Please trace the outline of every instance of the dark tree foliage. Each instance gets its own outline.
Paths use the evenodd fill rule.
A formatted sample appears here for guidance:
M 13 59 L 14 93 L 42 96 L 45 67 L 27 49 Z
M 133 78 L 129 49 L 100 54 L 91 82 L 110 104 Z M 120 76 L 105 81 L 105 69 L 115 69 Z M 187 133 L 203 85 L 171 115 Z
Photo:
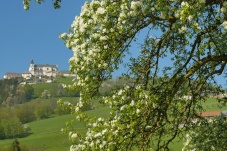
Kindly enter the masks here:
M 23 89 L 25 93 L 26 100 L 31 100 L 34 93 L 34 88 L 30 85 L 24 85 Z
M 15 138 L 15 140 L 13 142 L 11 146 L 11 150 L 14 151 L 21 151 L 21 149 L 19 145 L 20 145 L 19 141 Z
M 4 79 L 0 80 L 0 91 L 1 89 L 0 94 L 0 103 L 1 103 L 7 99 L 10 95 L 16 94 L 16 90 L 19 83 L 18 84 L 18 79 L 16 78 L 12 78 L 14 79 Z

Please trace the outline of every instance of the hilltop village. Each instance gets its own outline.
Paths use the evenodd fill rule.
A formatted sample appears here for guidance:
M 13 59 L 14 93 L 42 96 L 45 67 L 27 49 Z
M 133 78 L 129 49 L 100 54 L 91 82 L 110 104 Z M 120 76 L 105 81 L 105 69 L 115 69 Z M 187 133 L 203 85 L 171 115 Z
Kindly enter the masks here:
M 35 64 L 34 60 L 31 60 L 28 70 L 28 71 L 22 73 L 12 72 L 7 72 L 3 77 L 3 79 L 21 78 L 25 79 L 24 80 L 23 84 L 30 83 L 34 83 L 34 84 L 44 80 L 46 81 L 44 82 L 51 83 L 53 78 L 57 77 L 59 74 L 59 76 L 70 77 L 76 77 L 76 75 L 74 74 L 69 74 L 71 73 L 67 70 L 63 70 L 59 72 L 58 71 L 58 65 L 42 64 Z

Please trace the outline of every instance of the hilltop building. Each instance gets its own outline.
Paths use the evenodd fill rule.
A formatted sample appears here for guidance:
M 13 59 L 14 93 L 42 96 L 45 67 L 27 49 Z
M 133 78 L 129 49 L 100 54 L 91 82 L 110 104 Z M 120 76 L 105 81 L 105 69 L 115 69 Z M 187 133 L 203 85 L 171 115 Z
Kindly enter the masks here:
M 23 78 L 28 80 L 29 78 L 30 80 L 32 76 L 31 72 L 25 72 L 21 74 L 23 75 L 22 76 Z
M 37 77 L 37 78 L 42 79 L 43 76 L 45 76 L 49 77 L 47 83 L 50 83 L 50 77 L 56 77 L 59 75 L 60 76 L 66 77 L 70 77 L 77 78 L 77 75 L 72 73 L 71 74 L 69 70 L 63 70 L 60 72 L 58 72 L 58 65 L 42 64 L 35 64 L 33 60 L 31 60 L 28 71 L 27 71 L 23 73 L 7 72 L 3 77 L 3 79 L 6 79 L 19 78 L 21 77 L 27 80 L 29 80 L 33 77 Z
M 57 65 L 41 64 L 35 64 L 33 60 L 32 60 L 29 67 L 29 72 L 30 72 L 32 76 L 40 76 L 38 77 L 45 76 L 52 77 L 56 77 L 58 73 L 58 67 Z
M 22 75 L 21 73 L 10 72 L 7 72 L 3 77 L 5 79 L 19 78 L 23 76 Z
M 56 77 L 58 74 L 58 65 L 41 64 L 35 64 L 33 60 L 31 60 L 31 62 L 29 66 L 29 71 L 22 73 L 8 72 L 3 76 L 4 79 L 8 79 L 22 77 L 25 79 L 31 79 L 32 76 L 40 77 L 41 78 L 43 76 L 52 77 Z

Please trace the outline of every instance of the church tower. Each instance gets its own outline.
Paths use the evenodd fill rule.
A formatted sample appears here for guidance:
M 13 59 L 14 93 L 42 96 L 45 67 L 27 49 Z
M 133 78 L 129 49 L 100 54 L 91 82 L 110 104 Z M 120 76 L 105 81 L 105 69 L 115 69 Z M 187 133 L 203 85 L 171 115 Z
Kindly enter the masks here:
M 34 61 L 32 59 L 29 67 L 29 73 L 30 71 L 33 76 L 34 74 Z

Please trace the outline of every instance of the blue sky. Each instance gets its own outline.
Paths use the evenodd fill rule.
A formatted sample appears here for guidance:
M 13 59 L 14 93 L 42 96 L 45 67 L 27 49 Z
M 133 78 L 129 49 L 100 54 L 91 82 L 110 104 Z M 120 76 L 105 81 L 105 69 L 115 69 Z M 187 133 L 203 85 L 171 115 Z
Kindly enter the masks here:
M 36 4 L 33 0 L 29 11 L 25 11 L 23 8 L 22 0 L 1 0 L 0 3 L 0 53 L 1 51 L 0 60 L 0 77 L 1 79 L 6 72 L 17 72 L 22 73 L 28 71 L 29 63 L 33 59 L 35 63 L 40 64 L 57 64 L 59 67 L 59 71 L 64 70 L 68 70 L 69 68 L 68 60 L 72 55 L 72 51 L 67 49 L 64 44 L 63 41 L 58 38 L 58 35 L 64 32 L 67 32 L 70 26 L 76 15 L 80 15 L 81 6 L 84 4 L 85 0 L 64 0 L 61 4 L 61 9 L 55 10 L 52 5 L 52 0 L 48 0 L 44 3 L 40 5 Z

